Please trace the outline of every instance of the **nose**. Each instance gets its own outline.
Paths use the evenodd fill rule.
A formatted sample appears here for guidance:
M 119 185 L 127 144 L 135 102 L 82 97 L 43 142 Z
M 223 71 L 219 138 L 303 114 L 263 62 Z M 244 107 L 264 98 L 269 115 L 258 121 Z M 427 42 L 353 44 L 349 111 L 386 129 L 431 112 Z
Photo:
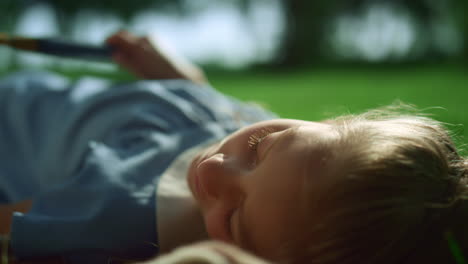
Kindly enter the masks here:
M 242 171 L 234 157 L 230 157 L 224 154 L 220 153 L 207 158 L 198 165 L 197 170 L 201 188 L 208 197 L 208 198 L 221 199 L 235 199 L 241 192 L 241 180 Z

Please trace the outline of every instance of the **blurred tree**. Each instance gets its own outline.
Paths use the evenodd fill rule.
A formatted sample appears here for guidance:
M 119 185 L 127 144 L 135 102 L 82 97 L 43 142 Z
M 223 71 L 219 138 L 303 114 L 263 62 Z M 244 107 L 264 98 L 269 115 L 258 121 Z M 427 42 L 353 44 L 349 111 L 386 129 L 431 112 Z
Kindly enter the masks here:
M 276 62 L 277 66 L 297 66 L 314 63 L 321 59 L 322 41 L 325 34 L 326 34 L 324 25 L 328 22 L 335 9 L 337 1 L 315 1 L 293 0 L 284 0 L 283 3 L 287 18 L 287 28 L 286 33 L 279 56 Z
M 283 5 L 287 20 L 287 27 L 277 59 L 273 64 L 279 66 L 300 66 L 306 64 L 318 63 L 325 59 L 322 46 L 329 33 L 328 26 L 334 17 L 341 12 L 355 12 L 367 7 L 370 3 L 383 2 L 405 6 L 415 16 L 422 28 L 428 28 L 436 16 L 440 14 L 440 3 L 446 3 L 452 7 L 451 12 L 455 15 L 464 35 L 464 51 L 465 57 L 468 61 L 468 19 L 466 15 L 468 11 L 468 0 L 330 0 L 326 1 L 282 0 Z M 73 22 L 71 18 L 81 9 L 86 8 L 97 10 L 111 11 L 119 15 L 125 20 L 129 19 L 137 12 L 148 8 L 162 10 L 169 9 L 178 11 L 182 15 L 191 11 L 187 8 L 187 2 L 195 0 L 141 0 L 129 2 L 128 0 L 83 0 L 75 1 L 53 0 L 0 0 L 0 12 L 3 16 L 4 23 L 0 26 L 1 30 L 11 31 L 7 26 L 13 26 L 15 22 L 13 21 L 24 8 L 35 3 L 46 3 L 53 7 L 57 12 L 62 31 L 67 32 L 68 24 Z M 247 14 L 251 5 L 255 0 L 225 0 L 235 4 Z M 421 33 L 422 37 L 430 37 L 430 34 Z M 215 3 L 222 0 L 211 0 Z
M 468 19 L 466 15 L 468 11 L 468 1 L 464 0 L 438 0 L 434 1 L 430 0 L 399 0 L 407 6 L 413 15 L 414 14 L 425 30 L 421 33 L 431 36 L 430 28 L 436 21 L 446 19 L 450 16 L 450 20 L 454 20 L 456 29 L 457 32 L 461 33 L 460 39 L 462 40 L 463 44 L 461 52 L 464 58 L 468 58 Z M 446 54 L 441 54 L 440 50 L 437 50 L 434 46 L 430 46 L 428 52 L 431 54 L 436 54 L 440 57 L 446 57 Z
M 76 14 L 80 9 L 91 9 L 99 11 L 102 10 L 108 11 L 110 10 L 116 13 L 125 19 L 131 17 L 135 12 L 150 8 L 159 9 L 172 8 L 184 13 L 184 0 L 139 0 L 130 2 L 126 0 L 84 0 L 74 1 L 52 0 L 0 0 L 0 13 L 4 16 L 10 16 L 10 14 L 16 15 L 25 8 L 35 4 L 45 3 L 49 5 L 56 10 L 60 17 L 63 17 L 62 22 L 66 22 L 67 18 Z
M 50 4 L 60 12 L 63 12 L 67 14 L 71 14 L 75 13 L 78 9 L 88 8 L 98 10 L 111 10 L 117 13 L 123 17 L 127 18 L 134 14 L 135 12 L 150 8 L 165 8 L 169 6 L 179 8 L 183 6 L 182 0 L 142 0 L 134 1 L 130 2 L 126 0 L 98 0 L 100 1 L 92 0 L 66 1 L 59 0 L 40 0 L 41 2 L 45 2 Z M 34 0 L 34 2 L 39 2 L 36 0 Z
M 468 1 L 464 0 L 452 0 L 456 3 L 453 6 L 454 10 L 454 14 L 456 14 L 457 19 L 460 26 L 463 34 L 464 46 L 464 59 L 468 64 L 468 15 L 467 17 L 468 11 Z
M 317 63 L 323 61 L 324 57 L 322 46 L 327 35 L 327 27 L 334 17 L 338 15 L 347 13 L 358 14 L 372 4 L 379 3 L 385 3 L 396 6 L 400 6 L 409 11 L 417 22 L 419 30 L 417 37 L 419 43 L 425 51 L 425 55 L 429 58 L 445 58 L 446 56 L 434 42 L 433 33 L 434 21 L 443 20 L 444 16 L 452 16 L 455 14 L 458 19 L 458 25 L 464 34 L 464 53 L 466 59 L 468 52 L 468 19 L 466 15 L 468 11 L 468 1 L 464 0 L 346 0 L 312 1 L 294 0 L 283 0 L 288 19 L 287 31 L 277 64 L 281 66 L 299 66 L 305 64 Z
M 10 32 L 13 27 L 15 24 L 18 14 L 21 10 L 21 7 L 17 3 L 15 0 L 4 0 L 0 1 L 0 14 L 2 18 L 2 22 L 0 25 L 0 31 L 3 31 Z

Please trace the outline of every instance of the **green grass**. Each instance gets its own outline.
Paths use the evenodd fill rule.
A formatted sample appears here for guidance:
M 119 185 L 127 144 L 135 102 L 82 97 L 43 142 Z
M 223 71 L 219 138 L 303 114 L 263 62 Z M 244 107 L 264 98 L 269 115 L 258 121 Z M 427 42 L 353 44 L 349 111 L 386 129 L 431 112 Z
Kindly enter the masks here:
M 251 72 L 230 74 L 213 72 L 208 74 L 213 86 L 225 93 L 244 100 L 255 101 L 262 103 L 282 117 L 312 120 L 319 120 L 345 113 L 357 113 L 368 109 L 391 104 L 397 100 L 412 104 L 421 109 L 438 107 L 424 111 L 432 114 L 433 118 L 455 125 L 449 127 L 460 136 L 459 143 L 465 143 L 468 135 L 468 75 L 462 67 L 455 66 L 424 66 L 426 67 L 378 68 L 329 68 L 318 70 L 304 70 L 293 72 Z

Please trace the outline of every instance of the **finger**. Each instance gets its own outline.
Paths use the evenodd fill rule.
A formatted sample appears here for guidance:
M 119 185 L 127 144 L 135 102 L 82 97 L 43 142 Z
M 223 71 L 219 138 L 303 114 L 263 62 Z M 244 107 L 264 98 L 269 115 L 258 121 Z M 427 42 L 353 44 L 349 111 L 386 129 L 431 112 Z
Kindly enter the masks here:
M 117 51 L 112 54 L 112 59 L 117 63 L 123 66 L 127 63 L 126 62 L 125 55 L 120 52 Z
M 131 33 L 126 30 L 119 30 L 107 37 L 107 40 L 111 40 L 123 37 L 124 36 L 126 36 L 130 34 L 131 36 Z
M 144 37 L 139 37 L 137 41 L 138 41 L 138 43 L 142 46 L 153 46 L 152 40 L 147 36 L 142 36 Z
M 114 53 L 112 57 L 115 62 L 125 69 L 130 72 L 134 75 L 141 78 L 145 78 L 146 76 L 145 69 L 143 68 L 142 67 L 138 61 L 135 61 L 134 57 L 126 54 L 125 53 L 117 52 L 118 53 Z
M 134 65 L 134 63 L 131 57 L 127 56 L 125 53 L 117 52 L 118 53 L 114 53 L 112 57 L 115 62 L 124 68 L 125 68 L 128 70 L 133 71 Z
M 137 47 L 139 42 L 139 38 L 130 33 L 125 31 L 122 31 L 115 34 L 108 38 L 106 42 L 110 45 L 111 45 L 117 48 L 128 52 L 132 50 L 136 47 Z
M 118 31 L 110 35 L 106 38 L 105 42 L 109 44 L 115 43 L 116 41 L 120 41 L 117 39 L 121 38 L 121 36 L 125 31 L 123 30 L 119 30 L 121 31 Z

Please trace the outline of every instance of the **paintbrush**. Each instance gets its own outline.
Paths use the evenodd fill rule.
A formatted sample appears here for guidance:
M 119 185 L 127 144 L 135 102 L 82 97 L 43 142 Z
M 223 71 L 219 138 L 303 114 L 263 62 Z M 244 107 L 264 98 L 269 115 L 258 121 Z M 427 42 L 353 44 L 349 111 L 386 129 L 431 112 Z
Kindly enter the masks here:
M 96 59 L 100 60 L 105 59 L 111 59 L 112 51 L 112 47 L 108 46 L 95 46 L 84 44 L 73 43 L 54 39 L 42 38 L 31 38 L 12 36 L 7 35 L 9 34 L 0 33 L 0 44 L 7 45 L 14 48 L 24 50 L 42 53 L 50 55 L 78 58 L 87 59 Z

